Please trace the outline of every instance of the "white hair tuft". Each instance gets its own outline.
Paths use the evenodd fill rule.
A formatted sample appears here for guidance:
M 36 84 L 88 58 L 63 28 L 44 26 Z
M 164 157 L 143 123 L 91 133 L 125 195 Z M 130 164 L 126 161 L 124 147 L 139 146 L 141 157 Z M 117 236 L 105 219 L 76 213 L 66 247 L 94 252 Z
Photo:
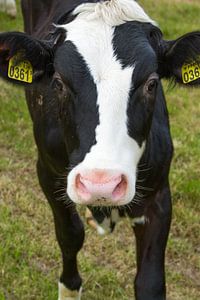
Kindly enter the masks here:
M 111 26 L 117 26 L 124 23 L 128 21 L 136 21 L 146 23 L 151 23 L 156 26 L 156 22 L 151 19 L 144 11 L 142 7 L 134 0 L 109 0 L 107 1 L 101 1 L 97 3 L 88 3 L 79 5 L 74 11 L 73 14 L 78 15 L 78 17 L 83 17 L 88 20 L 101 19 L 107 24 Z

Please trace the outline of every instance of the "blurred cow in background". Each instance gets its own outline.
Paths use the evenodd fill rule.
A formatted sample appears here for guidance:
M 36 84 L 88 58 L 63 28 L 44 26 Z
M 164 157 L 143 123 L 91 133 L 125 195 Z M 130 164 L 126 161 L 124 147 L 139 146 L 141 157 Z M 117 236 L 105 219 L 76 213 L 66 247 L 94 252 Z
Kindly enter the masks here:
M 0 11 L 6 12 L 8 15 L 14 18 L 16 17 L 17 11 L 15 0 L 0 0 Z

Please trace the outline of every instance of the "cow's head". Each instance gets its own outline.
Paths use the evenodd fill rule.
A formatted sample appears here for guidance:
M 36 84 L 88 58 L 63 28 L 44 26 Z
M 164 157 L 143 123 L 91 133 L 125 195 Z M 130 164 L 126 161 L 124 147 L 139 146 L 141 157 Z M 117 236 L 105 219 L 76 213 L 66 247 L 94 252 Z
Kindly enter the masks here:
M 159 100 L 161 78 L 169 78 L 181 83 L 192 80 L 189 84 L 199 84 L 199 79 L 192 81 L 193 76 L 197 78 L 199 68 L 189 79 L 182 77 L 182 68 L 184 64 L 199 62 L 200 52 L 200 32 L 189 33 L 173 41 L 164 41 L 161 32 L 135 1 L 129 0 L 113 0 L 104 2 L 80 5 L 74 12 L 74 20 L 58 28 L 58 33 L 53 44 L 38 40 L 22 33 L 5 33 L 0 35 L 0 71 L 2 76 L 7 79 L 9 60 L 18 53 L 33 65 L 33 84 L 40 84 L 44 77 L 49 77 L 53 88 L 58 95 L 59 103 L 65 110 L 62 115 L 63 128 L 66 133 L 66 145 L 70 163 L 72 168 L 68 175 L 68 183 L 67 192 L 72 201 L 83 204 L 106 205 L 124 205 L 128 203 L 134 198 L 138 164 L 143 153 L 150 130 L 154 110 L 155 102 Z

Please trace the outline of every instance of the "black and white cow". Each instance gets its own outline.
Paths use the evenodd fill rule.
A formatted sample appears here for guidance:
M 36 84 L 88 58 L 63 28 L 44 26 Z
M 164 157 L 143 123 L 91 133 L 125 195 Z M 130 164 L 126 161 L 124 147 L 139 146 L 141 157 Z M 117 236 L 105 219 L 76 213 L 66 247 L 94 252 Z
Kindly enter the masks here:
M 171 219 L 171 201 L 168 177 L 173 148 L 170 134 L 167 110 L 160 79 L 168 78 L 180 83 L 199 84 L 198 63 L 191 69 L 188 63 L 197 63 L 200 56 L 200 32 L 189 33 L 172 41 L 165 41 L 160 30 L 155 23 L 134 0 L 87 1 L 57 0 L 28 1 L 24 0 L 22 4 L 26 33 L 11 32 L 0 34 L 0 68 L 1 76 L 15 83 L 24 79 L 23 70 L 18 67 L 20 63 L 31 63 L 33 70 L 33 84 L 25 83 L 27 102 L 33 122 L 35 140 L 38 148 L 38 160 L 37 167 L 40 184 L 52 208 L 57 239 L 62 252 L 63 268 L 59 283 L 59 300 L 73 300 L 81 298 L 82 281 L 77 268 L 77 253 L 81 249 L 84 238 L 84 228 L 76 210 L 77 203 L 88 207 L 96 220 L 102 226 L 106 223 L 112 232 L 118 216 L 128 216 L 132 219 L 136 240 L 138 269 L 135 281 L 135 295 L 137 300 L 166 300 L 164 262 L 165 251 Z M 16 71 L 8 77 L 9 63 L 17 53 L 17 59 L 13 67 Z M 183 65 L 189 70 L 182 75 Z M 66 191 L 63 197 L 63 185 Z
M 17 13 L 17 9 L 16 5 L 15 0 L 0 0 L 0 11 L 6 12 L 8 15 L 14 18 L 16 17 Z

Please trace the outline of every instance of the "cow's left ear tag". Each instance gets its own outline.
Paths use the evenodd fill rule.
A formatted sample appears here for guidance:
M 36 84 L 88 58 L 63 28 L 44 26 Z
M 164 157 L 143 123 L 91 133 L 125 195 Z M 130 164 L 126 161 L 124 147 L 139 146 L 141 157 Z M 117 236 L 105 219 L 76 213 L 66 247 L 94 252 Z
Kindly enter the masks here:
M 193 63 L 184 64 L 182 67 L 182 80 L 184 84 L 187 84 L 200 78 L 200 64 L 195 62 L 191 62 Z
M 20 53 L 19 53 L 15 55 L 9 60 L 8 73 L 8 77 L 14 80 L 21 81 L 27 83 L 32 83 L 33 79 L 33 68 L 30 62 L 29 61 L 22 58 L 22 54 Z

